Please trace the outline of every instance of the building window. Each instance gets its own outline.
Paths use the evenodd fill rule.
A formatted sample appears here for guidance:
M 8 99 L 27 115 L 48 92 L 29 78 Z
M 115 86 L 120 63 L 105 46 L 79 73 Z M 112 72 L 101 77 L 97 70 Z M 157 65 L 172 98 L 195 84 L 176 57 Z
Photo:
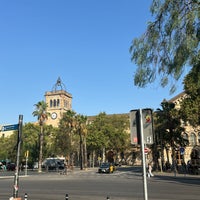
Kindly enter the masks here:
M 189 139 L 189 143 L 191 146 L 195 146 L 196 144 L 196 135 L 193 133 L 191 133 Z
M 53 103 L 53 107 L 56 107 L 56 100 L 54 99 Z
M 57 99 L 57 107 L 60 107 L 60 101 L 61 100 Z
M 50 101 L 50 107 L 54 106 L 53 105 L 53 103 L 51 99 Z

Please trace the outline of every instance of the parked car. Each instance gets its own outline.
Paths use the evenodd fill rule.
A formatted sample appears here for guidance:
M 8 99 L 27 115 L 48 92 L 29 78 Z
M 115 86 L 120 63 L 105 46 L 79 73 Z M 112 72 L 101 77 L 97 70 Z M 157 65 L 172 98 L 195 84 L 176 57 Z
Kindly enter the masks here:
M 42 165 L 42 167 L 47 169 L 48 170 L 63 170 L 65 168 L 64 163 L 64 161 L 60 159 L 56 158 L 49 158 L 45 159 Z
M 99 173 L 113 173 L 114 169 L 113 165 L 112 164 L 107 162 L 108 163 L 102 163 L 98 170 Z
M 7 171 L 14 171 L 16 167 L 15 163 L 7 163 L 6 167 Z

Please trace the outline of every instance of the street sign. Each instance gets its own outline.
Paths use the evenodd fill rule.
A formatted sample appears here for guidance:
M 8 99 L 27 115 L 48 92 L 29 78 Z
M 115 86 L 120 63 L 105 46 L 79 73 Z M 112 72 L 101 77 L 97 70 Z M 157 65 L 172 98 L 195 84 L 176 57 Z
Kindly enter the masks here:
M 184 147 L 180 147 L 180 154 L 183 155 L 184 155 L 185 151 L 185 148 Z
M 2 131 L 7 131 L 18 130 L 19 125 L 18 124 L 14 124 L 12 125 L 8 125 L 2 126 L 1 132 Z

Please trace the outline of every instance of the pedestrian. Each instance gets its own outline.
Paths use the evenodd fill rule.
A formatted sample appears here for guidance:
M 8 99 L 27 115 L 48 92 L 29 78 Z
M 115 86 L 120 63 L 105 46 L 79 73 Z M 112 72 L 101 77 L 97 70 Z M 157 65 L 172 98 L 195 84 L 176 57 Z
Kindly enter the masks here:
M 154 176 L 152 172 L 152 164 L 150 163 L 148 163 L 148 173 L 147 174 L 149 178 Z
M 68 166 L 66 162 L 64 165 L 64 174 L 67 175 L 67 170 Z
M 60 175 L 67 175 L 68 166 L 67 163 L 64 163 L 64 167 L 62 173 L 61 171 Z
M 110 164 L 109 172 L 112 173 L 113 173 L 113 166 L 114 165 Z

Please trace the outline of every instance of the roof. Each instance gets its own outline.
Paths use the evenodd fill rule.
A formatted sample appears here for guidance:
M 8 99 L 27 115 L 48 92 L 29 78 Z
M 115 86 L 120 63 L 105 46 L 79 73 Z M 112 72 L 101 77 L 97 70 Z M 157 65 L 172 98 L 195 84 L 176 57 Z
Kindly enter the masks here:
M 180 93 L 169 100 L 167 101 L 169 102 L 173 102 L 179 99 L 185 95 L 187 94 L 185 93 L 184 91 Z

